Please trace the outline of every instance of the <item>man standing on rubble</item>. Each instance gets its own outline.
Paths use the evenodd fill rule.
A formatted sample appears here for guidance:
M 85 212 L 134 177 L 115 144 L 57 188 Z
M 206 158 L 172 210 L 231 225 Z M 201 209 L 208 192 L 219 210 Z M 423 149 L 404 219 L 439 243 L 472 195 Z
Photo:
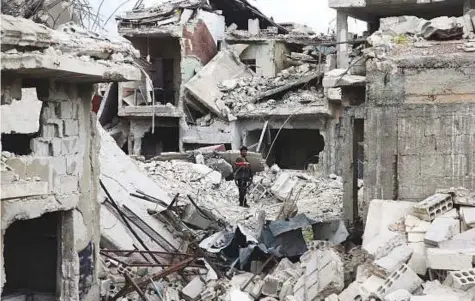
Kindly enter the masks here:
M 247 191 L 249 187 L 252 182 L 253 177 L 249 161 L 247 159 L 247 152 L 248 150 L 246 146 L 242 146 L 240 150 L 240 157 L 236 161 L 235 166 L 236 164 L 236 170 L 234 176 L 235 182 L 239 190 L 239 206 L 245 207 L 249 207 L 246 197 Z

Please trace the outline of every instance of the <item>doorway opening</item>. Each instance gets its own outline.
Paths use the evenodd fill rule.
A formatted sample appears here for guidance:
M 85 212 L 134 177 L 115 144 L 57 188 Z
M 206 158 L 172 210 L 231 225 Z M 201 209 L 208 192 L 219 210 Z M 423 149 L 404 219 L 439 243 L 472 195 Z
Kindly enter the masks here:
M 15 222 L 7 228 L 4 238 L 4 263 L 6 278 L 6 282 L 2 292 L 2 296 L 10 295 L 20 293 L 30 294 L 38 293 L 56 296 L 57 284 L 59 241 L 58 237 L 61 218 L 61 212 L 48 213 L 38 218 L 26 220 L 20 220 Z

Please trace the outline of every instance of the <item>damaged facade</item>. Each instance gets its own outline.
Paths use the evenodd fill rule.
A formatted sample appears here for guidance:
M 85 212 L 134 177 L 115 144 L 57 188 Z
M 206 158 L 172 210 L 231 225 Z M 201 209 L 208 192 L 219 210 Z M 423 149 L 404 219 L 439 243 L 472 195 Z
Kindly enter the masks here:
M 119 33 L 129 41 L 98 36 L 70 23 L 59 27 L 57 31 L 13 16 L 2 16 L 2 299 L 46 297 L 52 300 L 159 300 L 374 301 L 475 300 L 473 263 L 475 214 L 475 108 L 474 103 L 475 3 L 471 1 L 391 1 L 329 0 L 330 7 L 337 9 L 336 36 L 317 34 L 307 27 L 294 24 L 277 24 L 244 0 L 177 0 L 146 8 L 140 5 L 118 18 Z M 251 208 L 238 205 L 238 190 L 233 179 L 240 146 L 246 144 L 253 177 L 246 196 Z M 368 31 L 361 37 L 348 33 L 348 15 L 368 22 Z M 39 253 L 45 254 L 43 262 L 32 261 Z
M 2 14 L 1 59 L 2 82 L 1 87 L 2 136 L 1 213 L 2 243 L 1 290 L 2 299 L 39 298 L 43 300 L 99 300 L 98 270 L 100 231 L 100 204 L 97 198 L 100 171 L 97 153 L 99 149 L 95 117 L 91 112 L 91 99 L 94 83 L 139 79 L 140 71 L 124 60 L 126 56 L 130 57 L 126 45 L 117 45 L 104 41 L 96 41 L 81 35 L 77 30 L 69 31 L 75 25 L 67 24 L 59 32 L 25 19 Z M 123 59 L 117 60 L 110 58 L 119 54 Z
M 118 108 L 105 111 L 118 112 L 119 120 L 113 115 L 100 117 L 101 122 L 130 155 L 141 155 L 150 158 L 161 153 L 184 151 L 223 143 L 227 149 L 237 150 L 243 144 L 268 155 L 268 164 L 277 163 L 287 168 L 305 169 L 310 164 L 325 162 L 325 171 L 336 172 L 332 167 L 337 157 L 334 151 L 338 134 L 338 122 L 333 117 L 336 110 L 327 106 L 321 84 L 325 68 L 329 69 L 335 58 L 327 61 L 326 56 L 334 51 L 334 47 L 314 46 L 332 38 L 316 34 L 308 28 L 291 24 L 276 24 L 245 1 L 230 0 L 206 4 L 202 1 L 181 1 L 169 2 L 156 7 L 137 9 L 117 18 L 119 22 L 119 33 L 131 41 L 136 48 L 140 50 L 143 78 L 141 82 L 120 84 L 116 94 L 115 86 L 107 96 L 113 106 L 118 102 Z M 298 144 L 297 150 L 301 150 L 295 160 L 290 147 L 293 142 Z M 289 138 L 292 143 L 284 143 Z M 312 141 L 308 147 L 305 142 Z

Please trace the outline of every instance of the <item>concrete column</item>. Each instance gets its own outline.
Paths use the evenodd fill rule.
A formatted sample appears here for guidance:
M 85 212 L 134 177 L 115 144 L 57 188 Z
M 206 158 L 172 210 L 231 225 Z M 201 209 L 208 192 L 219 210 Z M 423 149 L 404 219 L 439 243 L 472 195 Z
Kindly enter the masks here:
M 142 141 L 142 137 L 134 137 L 133 146 L 133 154 L 131 155 L 137 156 L 141 155 Z
M 348 13 L 338 10 L 337 13 L 337 33 L 336 31 L 337 38 L 337 42 L 347 41 L 348 37 Z M 345 44 L 337 44 L 337 67 L 340 69 L 344 69 L 348 68 L 349 64 L 348 49 L 348 44 L 344 43 Z
M 235 120 L 230 122 L 231 138 L 231 144 L 232 150 L 239 150 L 239 149 L 241 146 L 241 139 L 239 127 L 239 124 L 237 120 Z

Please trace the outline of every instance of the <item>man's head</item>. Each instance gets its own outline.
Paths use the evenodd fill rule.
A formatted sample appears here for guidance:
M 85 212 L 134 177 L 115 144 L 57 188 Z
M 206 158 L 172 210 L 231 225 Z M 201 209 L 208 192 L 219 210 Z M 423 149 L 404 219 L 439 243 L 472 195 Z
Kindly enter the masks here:
M 240 153 L 242 157 L 246 157 L 247 156 L 248 148 L 246 146 L 242 146 L 240 149 Z

